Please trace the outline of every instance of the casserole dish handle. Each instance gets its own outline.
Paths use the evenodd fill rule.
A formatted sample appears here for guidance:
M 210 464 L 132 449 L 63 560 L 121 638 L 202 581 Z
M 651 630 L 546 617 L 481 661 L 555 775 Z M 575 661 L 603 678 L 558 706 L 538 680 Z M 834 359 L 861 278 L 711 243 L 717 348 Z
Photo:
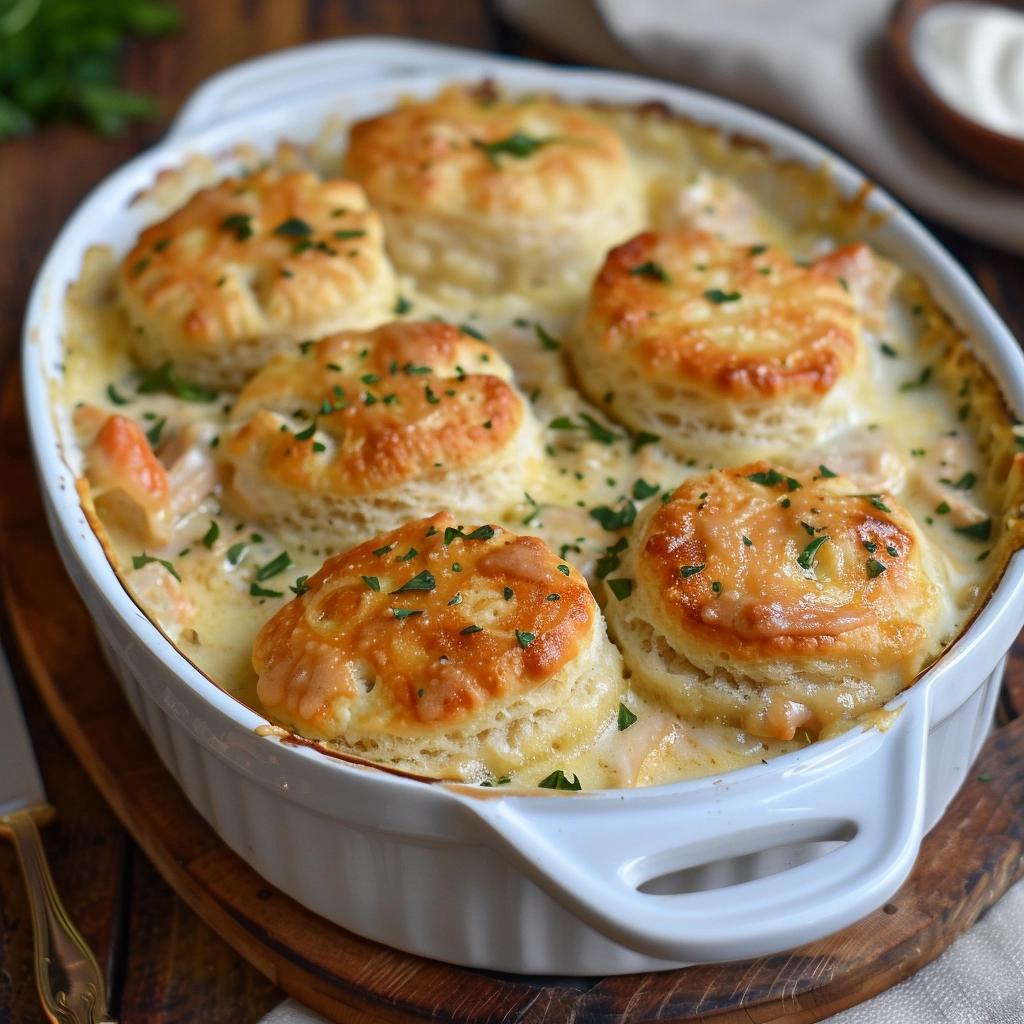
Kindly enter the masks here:
M 827 742 L 775 771 L 773 764 L 748 770 L 744 779 L 726 776 L 709 786 L 594 793 L 501 794 L 493 789 L 451 791 L 486 833 L 485 841 L 511 859 L 548 894 L 608 938 L 632 950 L 677 964 L 741 959 L 773 953 L 831 934 L 878 908 L 897 890 L 912 869 L 923 833 L 928 700 L 904 705 L 889 731 L 866 730 L 854 745 L 832 751 Z

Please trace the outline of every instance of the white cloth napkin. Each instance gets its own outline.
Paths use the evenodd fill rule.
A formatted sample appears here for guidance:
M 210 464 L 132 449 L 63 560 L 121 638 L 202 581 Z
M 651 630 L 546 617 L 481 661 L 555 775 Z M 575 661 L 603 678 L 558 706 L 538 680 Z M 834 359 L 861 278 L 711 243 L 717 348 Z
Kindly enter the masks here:
M 894 0 L 557 0 L 497 0 L 500 11 L 510 22 L 553 48 L 585 62 L 665 77 L 744 103 L 793 124 L 836 149 L 919 213 L 1008 250 L 1024 254 L 1024 191 L 992 183 L 950 157 L 940 143 L 931 141 L 931 128 L 908 106 L 885 51 L 884 29 Z
M 937 959 L 907 980 L 877 997 L 830 1018 L 828 1024 L 1024 1024 L 1024 886 L 1024 882 L 1017 884 L 965 935 L 960 938 Z M 288 999 L 261 1020 L 260 1024 L 325 1024 L 325 1018 Z

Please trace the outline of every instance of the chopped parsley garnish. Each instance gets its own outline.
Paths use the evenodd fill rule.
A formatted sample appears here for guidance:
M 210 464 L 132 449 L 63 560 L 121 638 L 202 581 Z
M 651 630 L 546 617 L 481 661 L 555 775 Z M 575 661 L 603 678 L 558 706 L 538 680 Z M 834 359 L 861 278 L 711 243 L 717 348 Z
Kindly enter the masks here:
M 951 511 L 951 507 L 947 501 L 942 501 L 934 510 L 935 514 L 940 515 L 946 515 Z
M 613 509 L 607 506 L 599 506 L 590 510 L 589 515 L 601 525 L 605 530 L 616 531 L 632 524 L 636 516 L 636 507 L 633 502 L 627 500 L 620 509 Z
M 802 487 L 799 481 L 793 478 L 780 473 L 773 468 L 768 470 L 747 475 L 746 479 L 765 486 L 775 486 L 783 482 L 786 483 L 789 491 L 793 491 Z
M 870 541 L 863 541 L 862 543 L 864 548 L 868 551 L 869 554 L 874 554 L 877 549 L 877 543 Z
M 456 593 L 447 603 L 448 606 L 455 606 L 461 603 L 463 599 L 460 591 Z
M 287 551 L 282 551 L 274 558 L 269 562 L 257 568 L 255 580 L 264 581 L 282 572 L 293 564 Z
M 818 466 L 820 476 L 823 478 L 834 478 L 838 475 L 822 463 Z
M 341 229 L 333 232 L 333 238 L 337 240 L 349 240 L 364 237 L 366 233 L 363 229 Z
M 514 592 L 511 587 L 505 586 L 503 589 L 503 597 L 505 601 L 511 600 L 514 596 Z
M 156 448 L 160 440 L 161 435 L 166 423 L 166 418 L 160 417 L 146 432 L 146 436 L 149 443 L 152 448 Z
M 660 489 L 660 485 L 646 482 L 643 478 L 639 478 L 634 484 L 632 491 L 633 497 L 637 500 L 644 500 L 654 495 Z
M 423 570 L 396 590 L 391 592 L 394 594 L 412 591 L 431 591 L 435 589 L 436 583 L 434 576 L 429 570 Z
M 623 601 L 631 595 L 633 588 L 633 580 L 628 578 L 618 578 L 607 581 L 609 587 L 614 595 L 619 601 Z
M 472 140 L 473 146 L 482 151 L 494 169 L 501 169 L 499 157 L 504 155 L 518 159 L 528 158 L 544 146 L 556 141 L 556 137 L 539 138 L 520 131 L 515 131 L 502 139 L 487 142 L 477 139 Z
M 801 520 L 800 525 L 805 531 L 809 535 L 813 537 L 817 532 L 815 528 L 810 524 L 805 521 Z
M 534 633 L 517 630 L 515 632 L 516 640 L 521 648 L 526 649 L 535 641 L 536 637 Z
M 699 563 L 701 564 L 690 565 L 686 565 L 679 567 L 678 574 L 681 578 L 686 579 L 698 574 L 704 570 L 706 566 L 706 563 Z
M 107 386 L 106 392 L 109 399 L 114 405 L 122 406 L 130 403 L 130 400 L 121 395 L 112 383 Z
M 393 309 L 394 316 L 402 316 L 410 312 L 413 307 L 412 302 L 404 296 L 399 295 L 396 300 Z
M 557 769 L 543 779 L 537 784 L 539 788 L 567 791 L 579 791 L 583 789 L 577 775 L 573 774 L 571 783 L 568 779 L 562 769 Z
M 377 557 L 380 557 L 390 552 L 394 548 L 394 544 L 390 544 L 373 550 L 372 554 Z
M 978 522 L 964 526 L 955 527 L 954 532 L 976 540 L 986 541 L 990 539 L 991 534 L 992 522 L 991 518 L 989 518 Z
M 250 585 L 250 595 L 255 597 L 266 598 L 278 598 L 283 596 L 283 592 L 263 587 L 253 581 Z
M 430 404 L 437 404 L 441 403 L 439 398 L 429 385 L 425 385 L 424 390 L 425 397 L 429 405 Z
M 932 374 L 932 366 L 925 366 L 922 370 L 917 379 L 900 383 L 899 390 L 903 393 L 922 388 L 930 381 Z
M 362 575 L 361 578 L 364 583 L 371 591 L 378 592 L 380 591 L 380 582 L 378 577 L 374 576 Z
M 566 576 L 570 576 L 570 570 L 568 565 L 562 564 L 558 564 L 557 568 L 559 572 Z
M 890 513 L 891 509 L 881 500 L 881 494 L 858 494 L 852 496 L 866 498 L 874 508 L 886 513 Z
M 886 552 L 892 557 L 898 557 L 899 553 L 898 549 L 892 544 L 886 544 Z
M 744 545 L 749 547 L 754 545 L 751 539 L 745 535 L 742 535 L 742 540 Z
M 620 732 L 625 730 L 637 721 L 638 716 L 622 703 L 620 702 L 618 710 L 617 721 L 617 727 Z
M 227 550 L 226 555 L 229 562 L 232 566 L 238 565 L 244 555 L 247 548 L 246 542 L 242 541 L 233 545 Z
M 814 562 L 815 556 L 819 548 L 830 539 L 824 535 L 815 538 L 807 545 L 797 559 L 798 565 L 805 570 L 811 570 Z
M 631 447 L 631 451 L 634 453 L 638 452 L 642 447 L 659 442 L 661 439 L 660 435 L 655 434 L 643 431 L 641 431 L 633 436 Z
M 487 341 L 487 338 L 485 334 L 475 327 L 467 323 L 463 323 L 458 325 L 459 330 L 463 333 L 471 337 L 481 341 Z
M 166 392 L 186 401 L 197 402 L 211 402 L 216 400 L 218 393 L 183 380 L 174 373 L 172 363 L 168 361 L 155 370 L 149 372 L 142 377 L 137 386 L 137 391 L 142 394 Z
M 719 581 L 713 581 L 711 585 L 711 589 L 713 593 L 717 596 L 721 594 L 722 590 L 722 583 Z
M 629 546 L 625 537 L 620 537 L 615 544 L 606 548 L 605 553 L 597 561 L 595 567 L 595 573 L 599 579 L 604 579 L 611 572 L 618 568 L 621 564 L 620 555 Z
M 317 429 L 317 419 L 315 416 L 311 423 L 301 431 L 294 434 L 295 439 L 299 441 L 304 441 L 312 439 Z
M 404 619 L 423 614 L 422 609 L 400 609 L 392 608 L 391 610 L 392 616 L 396 619 Z
M 881 342 L 880 347 L 881 352 L 886 356 L 890 358 L 899 358 L 899 353 L 893 346 L 886 342 Z
M 202 538 L 201 542 L 207 549 L 211 549 L 219 537 L 220 533 L 220 529 L 219 525 L 215 520 L 211 520 L 210 526 Z
M 704 291 L 703 295 L 705 299 L 715 304 L 723 304 L 738 301 L 741 297 L 741 293 L 737 291 L 727 292 L 717 288 L 713 288 Z
M 748 255 L 755 256 L 762 254 L 767 250 L 768 246 L 764 244 L 758 244 L 750 247 Z
M 629 271 L 629 275 L 644 277 L 656 280 L 666 284 L 671 282 L 671 278 L 659 262 L 653 261 L 648 261 L 633 267 Z
M 292 217 L 287 219 L 273 229 L 273 233 L 280 236 L 297 237 L 308 236 L 312 234 L 313 230 L 312 226 L 302 219 L 296 217 Z
M 493 781 L 487 780 L 481 782 L 480 787 L 491 788 L 497 786 L 509 785 L 512 782 L 511 777 L 507 775 L 500 776 Z
M 134 569 L 140 569 L 149 564 L 154 563 L 159 564 L 179 582 L 181 582 L 181 578 L 172 563 L 167 560 L 154 557 L 144 553 L 132 557 L 132 564 Z
M 288 588 L 297 596 L 300 596 L 308 591 L 310 588 L 308 584 L 308 575 L 300 575 L 296 580 L 294 585 L 292 585 Z
M 403 555 L 397 557 L 395 561 L 402 562 L 409 561 L 418 554 L 418 550 L 410 546 L 410 549 Z M 390 548 L 386 549 L 390 551 Z
M 482 627 L 472 624 L 460 630 L 460 635 L 471 635 L 482 631 Z
M 887 567 L 879 561 L 873 558 L 868 558 L 866 562 L 866 570 L 868 579 L 874 579 L 886 571 Z
M 552 351 L 558 350 L 561 346 L 561 342 L 550 335 L 541 323 L 537 322 L 534 326 L 536 336 L 541 345 L 542 349 Z
M 253 231 L 251 223 L 252 217 L 248 214 L 238 213 L 227 216 L 221 223 L 221 229 L 230 230 L 234 232 L 236 241 L 242 242 L 253 236 Z
M 976 482 L 976 474 L 972 472 L 967 472 L 955 482 L 944 480 L 942 482 L 947 484 L 957 490 L 971 490 L 974 486 Z
M 571 418 L 566 416 L 557 417 L 548 424 L 551 429 L 562 430 L 585 430 L 593 440 L 606 444 L 611 444 L 620 437 L 587 413 L 580 413 L 581 424 L 574 423 Z

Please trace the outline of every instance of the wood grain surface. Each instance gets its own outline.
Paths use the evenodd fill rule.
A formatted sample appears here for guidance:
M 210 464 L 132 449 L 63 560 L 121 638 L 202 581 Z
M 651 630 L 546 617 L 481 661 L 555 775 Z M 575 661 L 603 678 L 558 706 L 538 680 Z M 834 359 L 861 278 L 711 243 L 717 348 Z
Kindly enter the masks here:
M 393 34 L 555 59 L 504 28 L 483 0 L 189 0 L 183 3 L 186 28 L 177 37 L 132 46 L 125 56 L 127 84 L 155 93 L 163 103 L 162 118 L 111 142 L 72 125 L 51 128 L 32 138 L 0 144 L 0 250 L 4 255 L 0 284 L 0 367 L 10 367 L 17 346 L 25 299 L 38 264 L 62 222 L 89 189 L 120 163 L 159 138 L 182 101 L 200 81 L 226 65 L 275 49 L 315 39 L 362 34 Z M 46 786 L 60 814 L 44 837 L 56 880 L 71 913 L 108 971 L 112 1008 L 122 1022 L 230 1024 L 253 1022 L 282 997 L 282 991 L 241 957 L 176 896 L 118 822 L 43 709 L 5 621 L 0 626 L 14 666 Z M 1003 775 L 970 799 L 959 843 L 1004 824 L 1003 838 L 987 848 L 987 868 L 979 868 L 973 899 L 933 926 L 941 931 L 963 926 L 1011 876 L 1020 858 L 1020 786 L 1024 771 L 1019 752 L 1003 730 L 999 739 L 1017 752 L 993 751 Z M 12 851 L 0 843 L 0 1023 L 37 1024 L 43 1021 L 31 975 L 31 927 Z M 1024 336 L 1024 267 L 1017 258 L 940 229 L 939 236 L 979 282 L 1018 337 Z M 15 482 L 6 479 L 0 495 L 13 536 L 24 537 L 40 530 L 40 513 L 33 480 L 25 473 Z M 23 584 L 53 598 L 44 613 L 66 601 L 71 586 L 52 556 L 29 566 Z M 83 669 L 76 652 L 95 650 L 87 623 L 70 615 L 60 619 L 64 671 L 72 678 Z M 624 979 L 587 988 L 588 1020 L 611 1022 L 609 992 L 643 991 L 647 982 Z M 525 986 L 518 1010 L 530 1009 L 534 1020 L 564 1021 L 565 998 Z M 26 465 L 24 431 L 9 418 L 0 438 L 0 459 Z M 1018 655 L 1011 668 L 1003 712 L 1024 710 L 1024 657 Z M 784 957 L 773 982 L 777 992 L 795 990 L 793 962 Z M 899 904 L 877 924 L 884 930 L 908 917 Z M 962 852 L 955 838 L 942 851 L 951 865 Z M 287 988 L 302 970 L 296 966 L 276 976 Z M 213 877 L 229 868 L 215 859 L 203 868 Z M 364 1007 L 352 1020 L 385 1020 Z M 418 983 L 429 981 L 431 964 L 413 972 Z M 12 565 L 2 557 L 0 571 L 9 586 Z M 911 957 L 887 976 L 911 969 L 919 960 Z M 665 1005 L 680 1007 L 685 994 L 680 989 Z M 95 707 L 86 721 L 102 722 L 102 707 Z M 511 1009 L 508 1016 L 476 1019 L 524 1020 Z M 913 920 L 926 940 L 924 915 Z M 258 902 L 273 906 L 280 896 L 259 897 Z M 943 890 L 941 870 L 935 878 L 937 899 Z M 765 985 L 764 976 L 750 977 L 749 986 Z M 579 982 L 568 989 L 582 993 L 589 983 Z M 812 1007 L 814 994 L 798 997 Z M 745 1021 L 767 1019 L 754 1012 Z

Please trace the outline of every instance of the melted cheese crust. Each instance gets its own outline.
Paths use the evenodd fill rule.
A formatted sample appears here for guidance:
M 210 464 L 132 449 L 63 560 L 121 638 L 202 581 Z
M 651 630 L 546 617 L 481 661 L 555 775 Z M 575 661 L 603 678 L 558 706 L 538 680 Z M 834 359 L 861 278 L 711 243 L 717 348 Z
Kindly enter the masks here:
M 210 386 L 237 386 L 275 351 L 312 333 L 334 328 L 368 326 L 386 319 L 394 302 L 393 274 L 384 252 L 380 217 L 367 206 L 362 189 L 351 181 L 321 180 L 309 170 L 283 173 L 268 168 L 243 178 L 230 178 L 195 194 L 179 210 L 143 231 L 120 265 L 120 291 L 134 328 L 133 351 L 142 364 L 156 367 L 169 360 L 192 379 Z
M 829 259 L 802 268 L 781 247 L 733 246 L 706 232 L 689 230 L 670 234 L 646 232 L 610 251 L 596 280 L 582 331 L 581 363 L 596 358 L 628 363 L 648 379 L 691 392 L 695 390 L 732 400 L 789 401 L 801 395 L 819 396 L 863 362 L 860 321 L 850 292 L 842 287 Z

